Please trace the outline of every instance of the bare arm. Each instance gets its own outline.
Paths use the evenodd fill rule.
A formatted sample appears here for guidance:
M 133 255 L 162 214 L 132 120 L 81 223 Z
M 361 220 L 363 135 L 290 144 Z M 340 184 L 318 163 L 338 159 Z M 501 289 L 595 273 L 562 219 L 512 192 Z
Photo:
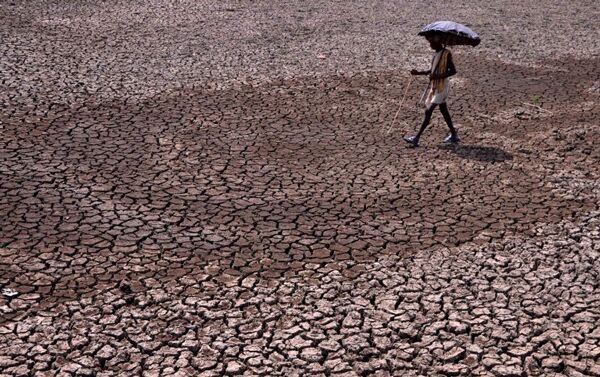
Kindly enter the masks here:
M 419 71 L 415 69 L 414 69 L 410 71 L 411 75 L 428 75 L 432 72 L 430 70 L 424 71 Z
M 457 72 L 453 61 L 452 54 L 450 54 L 448 58 L 447 68 L 446 77 L 449 77 L 455 75 Z

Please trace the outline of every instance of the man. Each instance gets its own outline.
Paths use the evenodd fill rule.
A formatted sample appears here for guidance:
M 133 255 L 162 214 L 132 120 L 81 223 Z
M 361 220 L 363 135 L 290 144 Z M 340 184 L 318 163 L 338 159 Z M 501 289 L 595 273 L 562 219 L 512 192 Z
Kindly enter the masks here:
M 426 107 L 424 120 L 417 134 L 411 137 L 404 137 L 405 141 L 414 147 L 418 146 L 420 137 L 430 122 L 433 111 L 438 106 L 451 133 L 443 140 L 447 143 L 455 143 L 460 140 L 453 125 L 451 117 L 447 107 L 446 101 L 448 97 L 449 87 L 449 77 L 455 75 L 456 71 L 450 51 L 443 46 L 442 41 L 442 36 L 438 34 L 434 35 L 427 37 L 431 48 L 435 51 L 432 60 L 431 69 L 426 71 L 411 70 L 411 75 L 429 75 L 430 80 L 428 93 L 425 101 Z

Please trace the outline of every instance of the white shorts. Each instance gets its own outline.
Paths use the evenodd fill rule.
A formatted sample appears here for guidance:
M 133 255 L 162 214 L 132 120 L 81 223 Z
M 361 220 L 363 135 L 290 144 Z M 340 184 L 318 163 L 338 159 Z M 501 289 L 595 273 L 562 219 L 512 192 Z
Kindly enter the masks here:
M 432 104 L 439 104 L 444 103 L 447 101 L 449 94 L 449 80 L 445 78 L 444 89 L 441 91 L 437 91 L 433 88 L 430 88 L 426 98 L 425 104 L 428 108 Z

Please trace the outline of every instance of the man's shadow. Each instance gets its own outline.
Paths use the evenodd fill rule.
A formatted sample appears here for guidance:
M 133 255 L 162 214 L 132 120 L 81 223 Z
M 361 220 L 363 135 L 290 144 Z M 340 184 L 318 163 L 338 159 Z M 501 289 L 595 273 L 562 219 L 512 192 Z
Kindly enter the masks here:
M 512 160 L 513 156 L 509 153 L 497 147 L 493 147 L 473 145 L 453 144 L 449 145 L 444 145 L 439 148 L 447 150 L 465 159 L 487 162 L 502 162 Z

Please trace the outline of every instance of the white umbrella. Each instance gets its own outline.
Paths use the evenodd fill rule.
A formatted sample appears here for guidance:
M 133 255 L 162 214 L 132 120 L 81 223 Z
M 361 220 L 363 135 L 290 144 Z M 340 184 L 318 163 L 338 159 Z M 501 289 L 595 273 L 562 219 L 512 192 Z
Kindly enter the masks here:
M 436 21 L 424 27 L 418 34 L 418 35 L 426 37 L 436 35 L 441 35 L 443 43 L 447 45 L 464 45 L 477 46 L 481 40 L 478 34 L 465 25 L 451 21 Z

